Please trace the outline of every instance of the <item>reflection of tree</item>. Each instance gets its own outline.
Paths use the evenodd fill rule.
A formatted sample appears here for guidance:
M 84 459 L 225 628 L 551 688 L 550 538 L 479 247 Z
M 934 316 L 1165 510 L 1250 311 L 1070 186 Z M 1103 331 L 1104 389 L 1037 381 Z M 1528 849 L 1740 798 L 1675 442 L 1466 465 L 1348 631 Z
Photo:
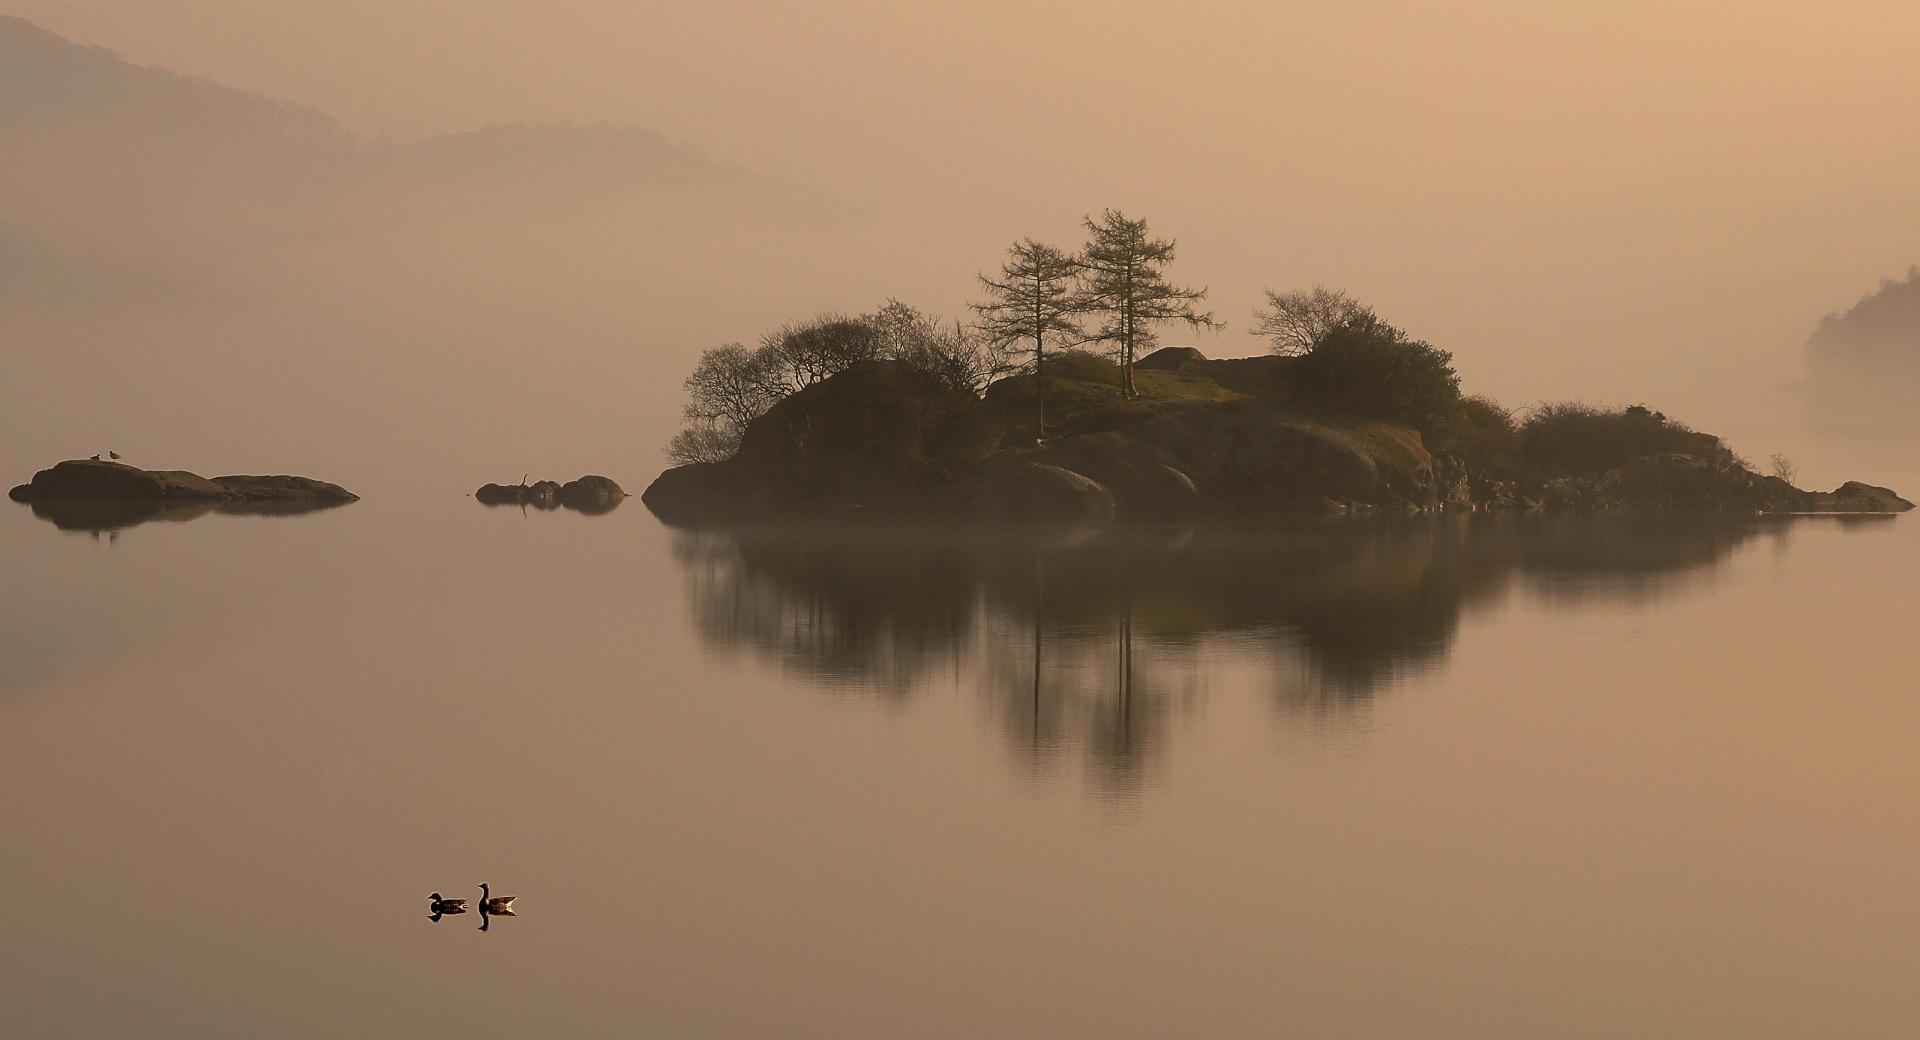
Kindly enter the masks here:
M 1272 675 L 1282 709 L 1312 711 L 1359 705 L 1402 678 L 1444 663 L 1465 610 L 1505 594 L 1518 581 L 1553 602 L 1653 596 L 1687 571 L 1711 566 L 1766 526 L 1743 520 L 1679 517 L 1486 516 L 1301 524 L 1247 532 L 1135 531 L 1043 535 L 945 529 L 913 531 L 866 529 L 682 533 L 675 549 L 686 571 L 695 625 L 710 646 L 763 657 L 788 672 L 836 689 L 869 688 L 906 698 L 935 676 L 962 676 L 978 690 L 997 729 L 1032 770 L 1052 769 L 1068 754 L 1083 755 L 1109 791 L 1129 791 L 1161 761 L 1171 721 L 1198 697 L 1215 662 L 1254 663 Z

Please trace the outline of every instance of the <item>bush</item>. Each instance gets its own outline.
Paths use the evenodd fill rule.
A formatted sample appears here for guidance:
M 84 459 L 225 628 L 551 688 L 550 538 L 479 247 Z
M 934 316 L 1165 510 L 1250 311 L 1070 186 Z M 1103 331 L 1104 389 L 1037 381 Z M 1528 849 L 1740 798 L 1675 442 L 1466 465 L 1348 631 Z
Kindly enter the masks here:
M 1520 460 L 1520 440 L 1517 426 L 1510 411 L 1487 396 L 1463 397 L 1437 431 L 1430 447 L 1436 452 L 1453 456 L 1473 474 L 1501 477 L 1511 475 L 1518 469 Z
M 1413 340 L 1396 327 L 1369 315 L 1345 322 L 1323 335 L 1314 350 L 1291 363 L 1295 395 L 1302 406 L 1325 408 L 1362 417 L 1403 424 L 1430 435 L 1438 433 L 1460 405 L 1459 380 L 1451 365 L 1452 355 L 1425 342 Z
M 1567 402 L 1543 406 L 1530 415 L 1520 427 L 1521 457 L 1527 466 L 1543 475 L 1588 475 L 1606 472 L 1648 455 L 1681 454 L 1707 461 L 1724 461 L 1733 458 L 1717 437 L 1696 431 L 1640 404 L 1615 412 L 1577 403 Z

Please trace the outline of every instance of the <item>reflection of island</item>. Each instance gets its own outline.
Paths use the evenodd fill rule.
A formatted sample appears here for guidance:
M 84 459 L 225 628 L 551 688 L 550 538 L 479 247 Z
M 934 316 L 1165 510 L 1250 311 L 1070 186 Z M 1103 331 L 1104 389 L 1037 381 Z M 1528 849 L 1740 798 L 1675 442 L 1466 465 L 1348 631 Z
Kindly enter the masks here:
M 249 516 L 294 516 L 338 507 L 346 503 L 314 501 L 280 502 L 243 501 L 93 500 L 57 500 L 29 503 L 33 514 L 54 524 L 59 530 L 104 532 L 120 530 L 150 522 L 182 522 L 210 514 Z
M 1010 744 L 1032 759 L 1082 752 L 1111 787 L 1128 788 L 1158 759 L 1172 718 L 1201 695 L 1214 668 L 1250 666 L 1270 676 L 1278 706 L 1288 712 L 1360 711 L 1377 692 L 1446 660 L 1463 612 L 1522 583 L 1557 604 L 1604 596 L 1634 598 L 1654 594 L 1688 572 L 1712 566 L 1751 536 L 1784 529 L 1784 523 L 1714 518 L 1555 515 L 1426 518 L 1374 524 L 1311 523 L 1259 531 L 1114 531 L 1048 536 L 959 530 L 686 532 L 675 543 L 687 575 L 695 625 L 709 645 L 771 661 L 789 673 L 837 690 L 862 690 L 901 700 L 938 681 L 958 681 L 980 692 Z

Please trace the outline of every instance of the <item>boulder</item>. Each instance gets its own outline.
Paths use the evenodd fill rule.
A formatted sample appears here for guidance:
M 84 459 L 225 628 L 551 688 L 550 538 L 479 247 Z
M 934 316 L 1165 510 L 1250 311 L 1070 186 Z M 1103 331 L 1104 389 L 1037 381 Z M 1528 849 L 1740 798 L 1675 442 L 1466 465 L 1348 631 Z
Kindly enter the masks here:
M 641 500 L 655 515 L 668 524 L 687 525 L 724 522 L 764 514 L 772 508 L 772 492 L 765 483 L 753 478 L 745 468 L 730 460 L 726 462 L 688 464 L 671 468 L 660 474 L 642 493 Z
M 977 518 L 1002 522 L 1086 524 L 1105 524 L 1115 518 L 1116 502 L 1112 492 L 1087 476 L 1056 466 L 1030 461 L 1010 461 L 986 467 L 967 498 L 968 511 Z
M 598 475 L 586 475 L 562 485 L 558 491 L 558 500 L 567 507 L 581 512 L 602 513 L 614 508 L 628 496 L 618 483 L 607 477 Z

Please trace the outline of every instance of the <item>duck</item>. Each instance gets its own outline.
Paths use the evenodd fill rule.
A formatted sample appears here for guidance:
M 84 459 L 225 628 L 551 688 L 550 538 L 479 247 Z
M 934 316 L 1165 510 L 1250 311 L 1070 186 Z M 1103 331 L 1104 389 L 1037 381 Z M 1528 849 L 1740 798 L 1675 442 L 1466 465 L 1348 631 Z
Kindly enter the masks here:
M 432 892 L 430 896 L 430 918 L 436 922 L 444 915 L 454 915 L 466 913 L 468 900 L 462 899 L 443 898 L 439 892 Z
M 512 909 L 512 904 L 517 897 L 513 896 L 491 897 L 489 886 L 485 883 L 481 883 L 482 895 L 480 906 L 480 910 L 483 915 L 506 916 L 517 916 Z

